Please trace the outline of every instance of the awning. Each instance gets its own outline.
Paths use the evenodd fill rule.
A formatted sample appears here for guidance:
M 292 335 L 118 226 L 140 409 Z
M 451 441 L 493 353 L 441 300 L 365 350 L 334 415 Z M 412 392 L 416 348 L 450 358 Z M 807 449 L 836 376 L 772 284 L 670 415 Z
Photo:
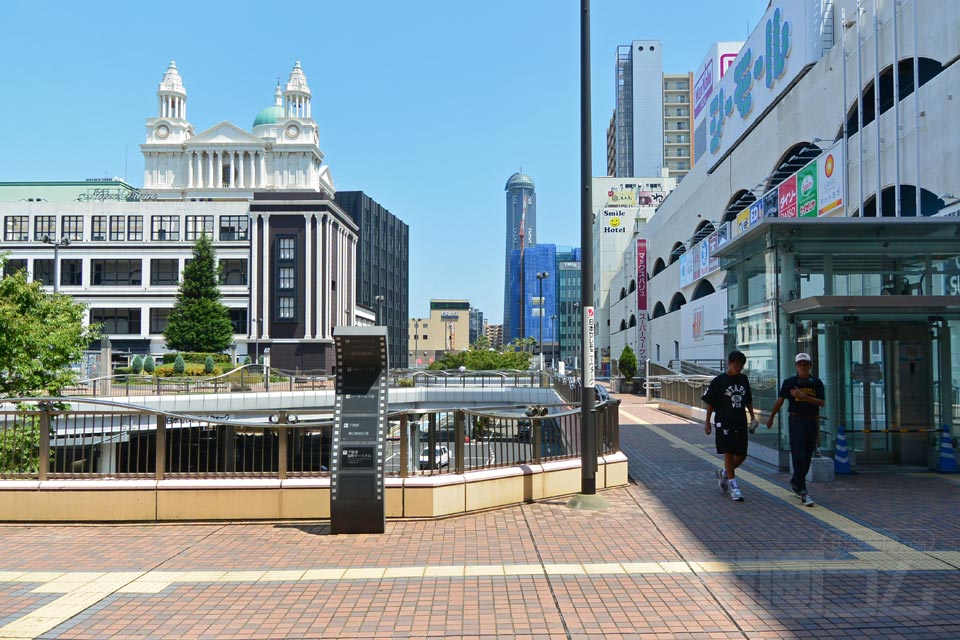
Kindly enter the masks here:
M 781 310 L 792 316 L 824 319 L 828 317 L 861 316 L 881 316 L 885 319 L 894 320 L 898 319 L 927 321 L 933 316 L 960 318 L 960 296 L 877 295 L 879 296 L 814 296 L 789 301 L 781 304 Z

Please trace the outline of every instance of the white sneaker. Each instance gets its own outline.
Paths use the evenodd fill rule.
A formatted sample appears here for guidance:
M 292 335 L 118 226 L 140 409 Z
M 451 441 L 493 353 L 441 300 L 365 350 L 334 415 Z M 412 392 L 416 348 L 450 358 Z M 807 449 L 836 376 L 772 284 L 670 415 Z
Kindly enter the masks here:
M 731 499 L 739 502 L 744 500 L 741 492 L 737 486 L 731 486 L 729 490 Z
M 723 470 L 717 469 L 715 473 L 718 480 L 719 487 L 722 491 L 726 493 L 729 488 L 729 484 Z
M 810 497 L 808 493 L 804 492 L 801 497 L 802 504 L 805 506 L 810 507 L 814 506 L 815 504 L 814 500 Z

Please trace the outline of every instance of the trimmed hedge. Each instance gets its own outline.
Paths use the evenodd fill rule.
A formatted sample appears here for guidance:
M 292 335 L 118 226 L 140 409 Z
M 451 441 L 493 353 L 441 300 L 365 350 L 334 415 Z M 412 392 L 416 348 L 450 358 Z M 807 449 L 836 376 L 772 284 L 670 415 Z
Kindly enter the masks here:
M 227 364 L 231 362 L 231 354 L 218 353 L 182 352 L 180 353 L 172 352 L 163 354 L 163 364 L 170 364 L 174 363 L 178 355 L 182 356 L 185 363 L 203 364 L 208 356 L 212 358 L 215 363 L 220 363 Z
M 207 377 L 220 375 L 222 371 L 219 367 L 215 367 L 212 373 L 205 372 L 203 364 L 190 363 L 185 364 L 183 373 L 175 373 L 173 364 L 168 364 L 157 366 L 154 373 L 155 376 L 163 378 L 178 377 Z

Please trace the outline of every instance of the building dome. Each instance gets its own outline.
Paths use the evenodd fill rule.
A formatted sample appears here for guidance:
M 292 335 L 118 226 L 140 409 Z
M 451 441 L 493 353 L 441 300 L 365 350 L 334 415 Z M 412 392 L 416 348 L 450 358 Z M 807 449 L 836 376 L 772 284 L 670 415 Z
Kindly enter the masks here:
M 261 110 L 257 115 L 253 123 L 254 127 L 261 125 L 277 124 L 277 119 L 283 117 L 283 107 L 276 105 L 272 105 Z
M 534 183 L 529 176 L 521 172 L 515 172 L 509 179 L 505 186 L 505 190 L 524 189 L 534 190 L 535 188 Z

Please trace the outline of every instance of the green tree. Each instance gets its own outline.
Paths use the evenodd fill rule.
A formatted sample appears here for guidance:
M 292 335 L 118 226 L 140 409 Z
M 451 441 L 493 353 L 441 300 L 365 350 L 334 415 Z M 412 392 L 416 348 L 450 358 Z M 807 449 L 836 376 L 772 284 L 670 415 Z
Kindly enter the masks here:
M 143 358 L 138 354 L 133 357 L 131 364 L 131 372 L 136 375 L 139 375 L 143 370 Z
M 629 381 L 636 375 L 638 365 L 636 355 L 630 346 L 626 345 L 621 354 L 618 362 L 619 370 L 626 380 Z
M 462 366 L 469 370 L 478 371 L 528 369 L 531 354 L 523 351 L 520 343 L 516 344 L 505 345 L 503 351 L 498 351 L 488 348 L 478 348 L 477 344 L 467 351 L 447 354 L 435 361 L 428 367 L 432 370 L 445 370 L 458 369 Z
M 90 342 L 99 338 L 98 326 L 84 327 L 83 321 L 86 314 L 86 306 L 75 302 L 69 295 L 45 293 L 39 281 L 27 282 L 26 272 L 22 270 L 0 279 L 0 395 L 5 397 L 28 396 L 38 394 L 58 394 L 62 388 L 76 382 L 80 372 L 70 368 L 71 364 L 79 361 Z M 0 255 L 0 269 L 6 265 L 6 257 Z
M 173 372 L 178 375 L 182 375 L 185 371 L 185 362 L 182 355 L 178 354 L 175 360 L 173 367 Z
M 214 371 L 214 367 L 215 367 L 213 358 L 211 355 L 207 355 L 204 361 L 204 374 L 212 374 Z
M 221 294 L 218 283 L 219 273 L 215 251 L 210 238 L 203 234 L 198 239 L 193 248 L 193 258 L 185 267 L 177 298 L 164 334 L 168 348 L 180 351 L 205 352 L 220 352 L 226 349 L 233 339 L 233 329 L 228 310 L 221 302 Z
M 151 355 L 147 355 L 144 360 L 143 364 L 143 368 L 144 372 L 151 375 L 154 373 L 156 366 L 154 359 Z

